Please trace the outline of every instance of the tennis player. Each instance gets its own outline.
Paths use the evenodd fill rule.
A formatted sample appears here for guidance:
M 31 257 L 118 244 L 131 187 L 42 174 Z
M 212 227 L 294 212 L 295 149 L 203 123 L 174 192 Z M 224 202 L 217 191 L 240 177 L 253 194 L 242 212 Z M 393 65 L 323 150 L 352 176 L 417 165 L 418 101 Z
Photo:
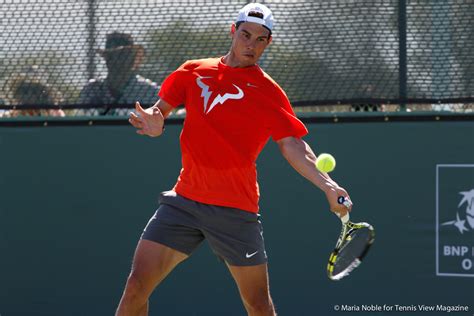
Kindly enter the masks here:
M 256 159 L 270 137 L 277 142 L 282 154 L 297 171 L 325 193 L 331 210 L 342 215 L 349 210 L 336 202 L 339 195 L 349 198 L 348 193 L 326 174 L 318 171 L 315 167 L 316 156 L 308 145 L 300 138 L 307 134 L 307 128 L 296 118 L 285 92 L 256 63 L 272 40 L 273 17 L 271 11 L 264 5 L 252 3 L 242 8 L 230 32 L 232 43 L 228 54 L 222 57 L 187 61 L 164 80 L 159 94 L 160 100 L 152 107 L 145 110 L 137 102 L 136 113 L 131 113 L 129 120 L 139 134 L 154 137 L 160 136 L 164 130 L 164 120 L 175 107 L 184 103 L 187 114 L 180 139 L 182 154 L 182 169 L 176 184 L 172 190 L 161 194 L 159 207 L 148 223 L 138 243 L 130 273 L 116 315 L 148 315 L 148 299 L 152 292 L 177 264 L 188 258 L 203 240 L 207 239 L 214 252 L 225 261 L 238 287 L 244 305 L 249 315 L 277 315 L 270 294 L 262 226 L 258 213 L 259 191 L 256 172 Z

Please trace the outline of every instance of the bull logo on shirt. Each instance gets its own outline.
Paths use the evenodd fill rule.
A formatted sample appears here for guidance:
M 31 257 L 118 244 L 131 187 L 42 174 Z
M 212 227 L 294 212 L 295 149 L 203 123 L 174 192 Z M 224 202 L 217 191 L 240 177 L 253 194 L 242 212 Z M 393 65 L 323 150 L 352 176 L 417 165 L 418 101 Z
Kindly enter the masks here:
M 213 77 L 197 77 L 196 80 L 197 85 L 201 88 L 202 92 L 201 93 L 201 97 L 203 98 L 204 112 L 206 114 L 210 113 L 211 110 L 218 104 L 224 104 L 224 102 L 230 99 L 236 99 L 234 100 L 243 99 L 244 93 L 241 88 L 234 84 L 232 85 L 237 89 L 237 93 L 226 93 L 223 95 L 217 94 L 217 96 L 213 99 L 212 103 L 208 106 L 209 100 L 213 91 L 208 89 L 211 88 L 200 80 Z

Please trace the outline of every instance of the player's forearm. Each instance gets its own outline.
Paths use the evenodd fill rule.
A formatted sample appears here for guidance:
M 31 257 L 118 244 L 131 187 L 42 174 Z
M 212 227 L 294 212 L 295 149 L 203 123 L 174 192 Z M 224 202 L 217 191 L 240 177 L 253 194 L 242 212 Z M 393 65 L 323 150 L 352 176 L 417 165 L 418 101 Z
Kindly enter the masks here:
M 294 169 L 300 174 L 322 190 L 325 191 L 338 186 L 336 182 L 330 178 L 328 174 L 319 171 L 315 166 L 316 156 L 308 144 L 302 140 L 292 137 L 279 144 L 280 150 L 285 158 Z

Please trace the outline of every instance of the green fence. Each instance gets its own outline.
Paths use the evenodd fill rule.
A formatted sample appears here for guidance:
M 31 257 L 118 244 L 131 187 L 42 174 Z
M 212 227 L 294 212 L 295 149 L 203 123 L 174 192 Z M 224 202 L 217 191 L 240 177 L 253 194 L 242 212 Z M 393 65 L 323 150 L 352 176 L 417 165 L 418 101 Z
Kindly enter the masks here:
M 275 17 L 274 40 L 260 61 L 262 66 L 285 90 L 294 105 L 335 104 L 352 104 L 357 108 L 365 104 L 410 103 L 457 103 L 461 107 L 474 102 L 473 53 L 474 47 L 472 21 L 474 17 L 474 3 L 470 0 L 425 1 L 421 0 L 381 0 L 297 1 L 274 0 L 262 2 L 272 10 Z M 0 105 L 33 106 L 27 101 L 35 95 L 37 107 L 58 103 L 64 106 L 129 106 L 134 103 L 122 95 L 101 99 L 102 93 L 94 93 L 93 89 L 83 89 L 90 79 L 107 77 L 130 79 L 130 60 L 139 55 L 136 72 L 159 85 L 167 75 L 186 60 L 226 55 L 230 45 L 229 28 L 236 19 L 239 9 L 251 1 L 243 0 L 226 1 L 206 0 L 147 1 L 65 0 L 23 0 L 19 1 L 2 1 L 1 9 L 3 46 L 0 52 Z M 112 65 L 106 65 L 104 57 L 98 50 L 106 48 L 106 37 L 116 31 L 130 35 L 134 44 L 141 47 L 134 56 L 127 54 L 109 55 Z M 156 95 L 153 87 L 138 85 L 132 91 L 143 103 Z M 19 84 L 25 82 L 45 82 L 49 88 L 40 89 Z M 48 91 L 49 99 L 42 95 L 37 92 Z M 126 90 L 119 85 L 114 90 Z
M 468 222 L 472 200 L 461 202 L 474 187 L 474 150 L 472 146 L 474 123 L 470 122 L 424 122 L 321 124 L 307 124 L 311 134 L 305 140 L 319 152 L 332 152 L 339 162 L 332 176 L 349 191 L 355 203 L 353 219 L 370 221 L 377 228 L 377 239 L 364 264 L 348 278 L 338 282 L 328 281 L 325 272 L 327 257 L 336 240 L 340 225 L 336 217 L 329 212 L 323 194 L 289 167 L 273 142 L 266 147 L 258 161 L 262 197 L 261 206 L 271 277 L 271 289 L 279 315 L 339 315 L 350 309 L 365 308 L 384 309 L 379 312 L 360 312 L 359 315 L 383 315 L 391 308 L 392 313 L 417 314 L 423 306 L 436 309 L 426 315 L 444 315 L 443 308 L 460 305 L 470 310 L 456 314 L 473 315 L 474 271 L 474 227 Z M 137 136 L 131 127 L 116 126 L 22 127 L 0 127 L 0 287 L 0 315 L 5 316 L 39 316 L 112 315 L 120 297 L 130 266 L 135 244 L 145 224 L 156 208 L 158 193 L 172 187 L 180 169 L 179 137 L 180 125 L 169 125 L 163 137 L 156 139 Z M 151 315 L 245 315 L 231 276 L 205 245 L 174 271 L 154 293 L 151 300 Z

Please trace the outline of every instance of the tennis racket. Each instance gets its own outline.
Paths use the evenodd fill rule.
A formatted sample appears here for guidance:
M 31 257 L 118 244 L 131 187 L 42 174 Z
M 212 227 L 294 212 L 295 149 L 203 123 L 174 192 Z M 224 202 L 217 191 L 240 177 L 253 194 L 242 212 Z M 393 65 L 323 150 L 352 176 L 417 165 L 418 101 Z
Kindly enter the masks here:
M 330 256 L 327 268 L 328 277 L 332 280 L 339 280 L 350 274 L 353 270 L 359 266 L 374 241 L 375 235 L 375 229 L 369 224 L 364 222 L 358 223 L 351 222 L 349 216 L 349 212 L 346 215 L 340 218 L 342 223 L 342 229 L 339 238 L 333 251 Z M 348 209 L 352 203 L 341 196 L 338 199 L 338 204 L 344 204 Z

